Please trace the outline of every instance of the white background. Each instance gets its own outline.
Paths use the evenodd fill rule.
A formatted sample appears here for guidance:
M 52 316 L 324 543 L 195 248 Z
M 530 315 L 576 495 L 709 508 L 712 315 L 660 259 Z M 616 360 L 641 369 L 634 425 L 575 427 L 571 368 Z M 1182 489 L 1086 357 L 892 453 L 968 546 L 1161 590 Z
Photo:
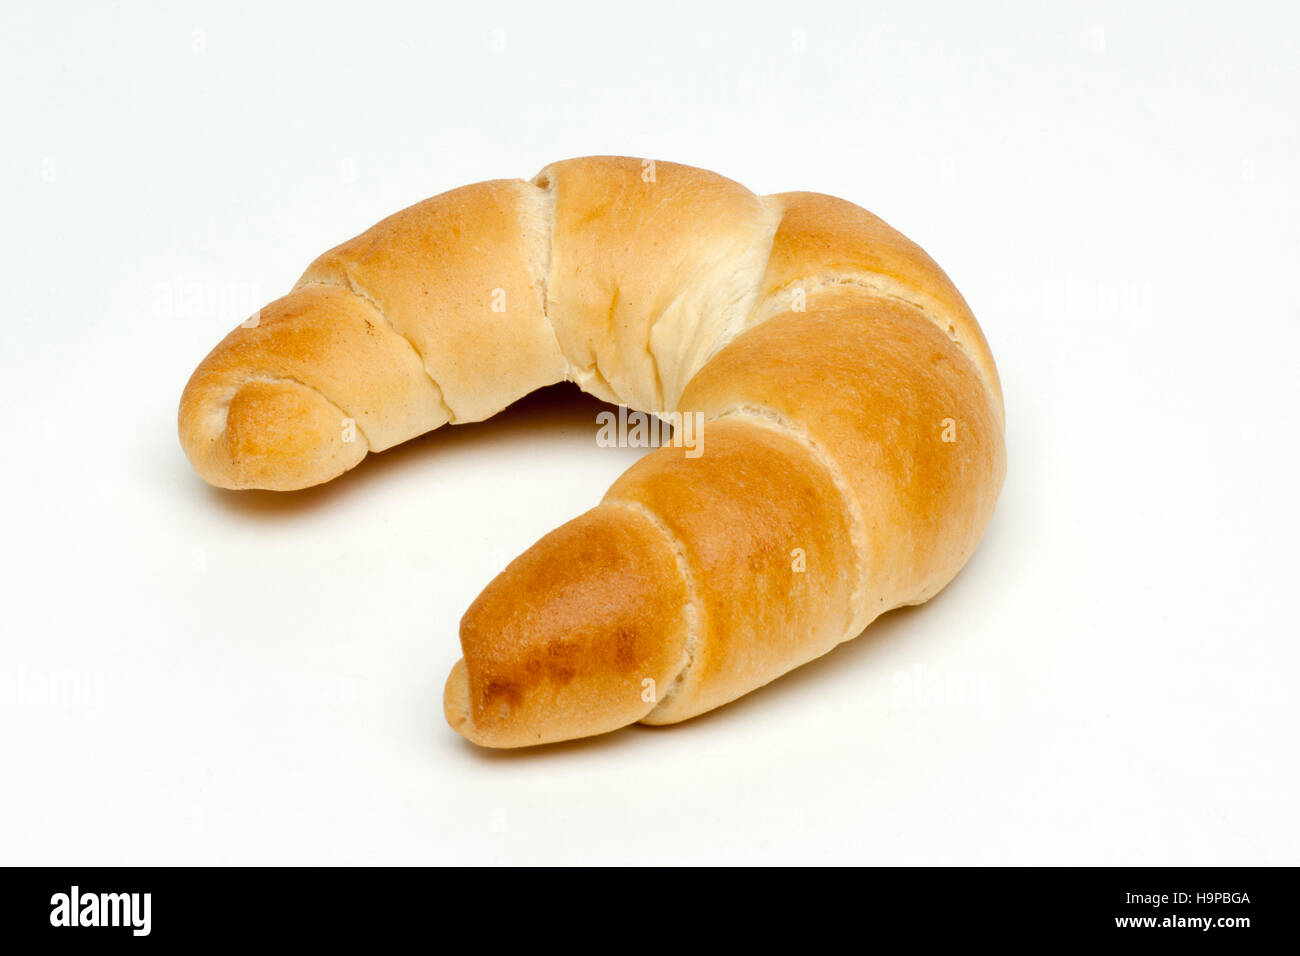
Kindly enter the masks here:
M 341 4 L 229 11 L 226 4 L 4 4 L 0 362 L 3 527 L 0 683 L 0 863 L 44 864 L 430 862 L 727 862 L 1300 864 L 1296 615 L 1300 215 L 1300 15 L 1293 3 L 691 3 Z M 595 402 L 573 392 L 543 393 L 487 424 L 443 430 L 369 461 L 329 487 L 291 496 L 209 490 L 191 471 L 176 442 L 175 405 L 192 367 L 230 327 L 289 287 L 313 256 L 411 202 L 470 181 L 532 174 L 553 160 L 592 152 L 649 156 L 713 168 L 760 192 L 807 188 L 856 200 L 916 239 L 946 268 L 980 317 L 1004 377 L 1010 468 L 996 517 L 968 569 L 929 606 L 889 615 L 855 642 L 727 708 L 675 728 L 634 728 L 596 740 L 523 753 L 479 752 L 444 725 L 440 699 L 463 610 L 509 558 L 593 503 L 640 451 L 596 448 Z

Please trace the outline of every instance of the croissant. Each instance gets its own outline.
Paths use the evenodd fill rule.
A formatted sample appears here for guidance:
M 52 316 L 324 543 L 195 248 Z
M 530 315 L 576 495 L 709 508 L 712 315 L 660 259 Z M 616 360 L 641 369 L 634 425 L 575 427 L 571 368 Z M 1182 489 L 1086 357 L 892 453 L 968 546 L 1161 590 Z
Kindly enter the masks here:
M 534 389 L 567 379 L 606 402 L 698 425 L 695 442 L 673 440 L 649 452 L 617 480 L 597 506 L 543 537 L 488 584 L 460 622 L 462 657 L 445 683 L 444 711 L 451 726 L 479 746 L 518 747 L 594 735 L 637 722 L 669 725 L 722 705 L 831 650 L 889 609 L 927 601 L 951 580 L 971 555 L 990 519 L 1005 473 L 1004 412 L 995 362 L 969 307 L 943 271 L 920 248 L 867 211 L 839 198 L 801 191 L 760 197 L 720 175 L 683 165 L 614 156 L 556 162 L 531 180 L 497 180 L 459 188 L 406 208 L 315 260 L 292 290 L 230 333 L 198 366 L 180 399 L 179 432 L 184 451 L 201 477 L 220 488 L 299 489 L 330 480 L 375 453 L 444 425 L 484 420 Z

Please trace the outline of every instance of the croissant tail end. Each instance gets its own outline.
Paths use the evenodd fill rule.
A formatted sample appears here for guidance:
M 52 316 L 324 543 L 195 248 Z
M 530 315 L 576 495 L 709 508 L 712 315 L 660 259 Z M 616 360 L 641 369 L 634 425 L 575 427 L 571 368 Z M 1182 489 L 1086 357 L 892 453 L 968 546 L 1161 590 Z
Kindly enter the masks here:
M 446 681 L 443 700 L 444 714 L 448 723 L 452 728 L 472 742 L 481 746 L 492 746 L 491 742 L 481 739 L 474 725 L 471 712 L 468 674 L 464 659 L 459 659 L 453 667 Z
M 183 448 L 198 474 L 213 486 L 230 489 L 298 490 L 329 481 L 358 464 L 368 452 L 368 442 L 353 420 L 312 388 L 291 380 L 250 381 L 238 387 L 228 402 L 217 402 L 200 387 L 187 389 L 180 407 L 179 430 Z

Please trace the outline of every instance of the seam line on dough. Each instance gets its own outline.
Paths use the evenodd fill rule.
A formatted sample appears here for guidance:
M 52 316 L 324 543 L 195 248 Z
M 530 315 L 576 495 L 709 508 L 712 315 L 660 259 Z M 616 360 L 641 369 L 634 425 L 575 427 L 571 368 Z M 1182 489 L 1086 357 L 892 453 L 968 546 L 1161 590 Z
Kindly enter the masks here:
M 562 346 L 551 312 L 551 303 L 549 298 L 551 269 L 554 257 L 553 247 L 555 230 L 556 186 L 551 178 L 540 173 L 528 184 L 542 193 L 542 212 L 541 218 L 543 233 L 540 244 L 543 254 L 541 263 L 533 263 L 540 287 L 542 315 L 553 337 L 564 368 L 564 380 L 573 382 L 572 365 Z
M 742 334 L 761 321 L 756 319 L 765 300 L 761 298 L 763 281 L 768 272 L 777 236 L 784 218 L 785 210 L 784 204 L 774 197 L 765 195 L 756 197 L 762 207 L 773 209 L 774 215 L 770 230 L 765 235 L 764 241 L 766 246 L 761 266 L 755 273 L 752 292 L 748 293 L 743 301 L 749 307 L 742 309 L 738 306 L 734 320 L 730 324 L 730 329 L 724 328 L 700 363 L 700 368 L 704 367 L 714 356 Z M 689 379 L 682 387 L 689 385 Z M 762 316 L 764 320 L 771 316 Z
M 239 380 L 230 391 L 230 395 L 218 404 L 222 414 L 221 431 L 225 430 L 227 424 L 230 404 L 234 397 L 243 386 L 252 382 L 283 383 L 293 384 L 313 392 L 337 411 L 345 418 L 351 420 L 366 446 L 366 453 L 370 452 L 372 445 L 356 416 L 331 399 L 313 385 L 291 376 L 275 373 L 263 373 L 255 372 Z
M 650 710 L 639 719 L 643 719 L 652 715 L 670 702 L 693 667 L 697 651 L 701 618 L 698 592 L 693 572 L 688 561 L 685 546 L 679 537 L 660 516 L 640 502 L 623 499 L 607 499 L 601 503 L 628 509 L 642 515 L 660 531 L 674 553 L 687 595 L 685 613 L 687 630 L 684 650 L 685 660 L 665 691 Z
M 578 381 L 573 375 L 573 365 L 560 339 L 559 330 L 555 328 L 555 317 L 551 315 L 551 268 L 555 261 L 555 214 L 556 192 L 555 182 L 544 169 L 529 181 L 529 185 L 542 191 L 542 228 L 546 230 L 542 237 L 542 247 L 545 252 L 541 266 L 542 302 L 542 316 L 551 331 L 551 338 L 555 338 L 555 349 L 560 355 L 560 362 L 564 362 L 564 381 Z
M 943 307 L 933 299 L 906 294 L 912 291 L 908 286 L 880 273 L 864 271 L 856 274 L 806 275 L 795 278 L 772 290 L 762 301 L 756 312 L 763 313 L 756 325 L 787 310 L 780 300 L 792 286 L 804 284 L 807 297 L 838 288 L 861 289 L 879 297 L 903 303 L 918 311 L 949 338 L 974 366 L 983 385 L 993 399 L 995 407 L 1000 407 L 996 392 L 976 357 L 961 339 L 951 318 Z
M 345 290 L 367 302 L 392 334 L 406 343 L 416 355 L 420 365 L 435 390 L 438 403 L 447 414 L 449 424 L 457 424 L 455 412 L 447 402 L 443 390 L 430 371 L 423 355 L 413 341 L 395 326 L 374 298 L 367 292 L 358 286 L 352 276 L 344 270 L 342 270 L 344 282 L 335 277 L 315 279 L 297 284 L 294 289 L 316 286 Z
M 575 383 L 586 392 L 606 401 L 612 396 L 615 404 L 628 405 L 599 369 L 599 354 L 589 368 L 580 363 L 575 363 L 564 349 L 555 323 L 550 296 L 550 277 L 554 262 L 555 225 L 558 200 L 558 187 L 556 181 L 549 173 L 549 165 L 530 180 L 532 186 L 542 190 L 546 198 L 546 205 L 544 219 L 547 224 L 543 315 L 549 325 L 565 367 L 564 380 Z M 593 380 L 608 394 L 602 394 L 587 387 Z
M 696 315 L 687 342 L 679 344 L 674 378 L 675 394 L 669 395 L 663 384 L 659 360 L 652 347 L 654 330 L 665 315 L 677 306 L 679 302 L 695 291 L 699 272 L 708 273 L 708 267 L 704 266 L 680 285 L 675 295 L 648 326 L 646 351 L 650 356 L 661 410 L 674 411 L 691 379 L 719 352 L 748 328 L 759 304 L 762 281 L 766 275 L 783 215 L 783 207 L 769 196 L 754 196 L 760 208 L 768 213 L 769 222 L 748 249 L 762 252 L 748 268 L 753 272 L 753 284 L 729 305 L 724 304 L 716 321 L 705 315 Z M 689 377 L 683 378 L 684 369 L 694 365 Z M 741 261 L 749 261 L 749 255 L 741 255 Z
M 618 334 L 615 328 L 615 314 L 617 310 L 621 291 L 619 285 L 615 281 L 606 315 L 605 332 L 605 342 L 618 342 Z M 612 382 L 600 368 L 601 355 L 599 346 L 592 349 L 593 355 L 592 368 L 586 371 L 600 382 L 615 396 L 618 405 L 630 405 L 614 387 Z
M 850 596 L 850 605 L 843 632 L 851 636 L 856 635 L 855 625 L 866 596 L 867 585 L 869 541 L 865 516 L 851 484 L 835 459 L 811 434 L 806 428 L 771 407 L 759 404 L 740 402 L 706 418 L 706 422 L 728 418 L 746 420 L 758 427 L 766 428 L 790 438 L 805 448 L 826 473 L 839 495 L 849 518 L 850 543 L 853 547 L 855 580 Z
M 797 277 L 773 289 L 762 301 L 763 311 L 776 315 L 787 310 L 778 300 L 793 286 L 803 285 L 806 296 L 810 297 L 817 294 L 840 288 L 859 288 L 876 296 L 904 303 L 922 313 L 925 318 L 937 326 L 965 351 L 965 345 L 960 341 L 955 332 L 948 332 L 947 327 L 952 323 L 934 314 L 943 311 L 928 305 L 918 297 L 907 294 L 910 290 L 907 286 L 880 273 L 865 272 L 855 275 L 834 274 L 828 275 L 806 275 Z
M 658 359 L 651 345 L 651 338 L 654 326 L 658 320 L 658 318 L 647 325 L 647 336 L 644 345 L 644 351 L 647 357 L 652 376 L 653 394 L 652 401 L 654 408 L 650 410 L 658 413 L 666 408 L 666 399 L 662 376 Z

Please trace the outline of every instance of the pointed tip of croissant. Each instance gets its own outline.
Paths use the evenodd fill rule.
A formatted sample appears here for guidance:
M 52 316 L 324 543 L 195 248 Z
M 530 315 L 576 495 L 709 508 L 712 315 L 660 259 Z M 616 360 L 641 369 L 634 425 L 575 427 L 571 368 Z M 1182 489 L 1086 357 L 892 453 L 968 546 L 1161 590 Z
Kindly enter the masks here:
M 199 476 L 214 486 L 230 489 L 260 488 L 280 491 L 299 490 L 329 481 L 358 464 L 368 452 L 367 442 L 337 407 L 311 388 L 290 380 L 254 380 L 242 384 L 223 402 L 219 389 L 210 387 L 196 375 L 182 398 L 178 421 L 181 444 Z
M 544 536 L 492 581 L 466 613 L 459 627 L 464 658 L 453 667 L 444 690 L 444 712 L 451 727 L 477 745 L 506 748 L 535 746 L 611 732 L 640 720 L 655 707 L 653 688 L 668 687 L 683 668 L 689 627 L 688 596 L 676 553 L 660 528 L 638 510 L 620 505 L 601 505 Z
M 512 749 L 553 743 L 585 734 L 579 733 L 550 737 L 524 727 L 508 727 L 493 734 L 477 725 L 473 717 L 469 676 L 465 661 L 462 657 L 452 668 L 445 684 L 443 700 L 444 715 L 450 727 L 473 744 L 481 747 L 495 749 Z
M 445 686 L 443 699 L 444 715 L 449 725 L 460 734 L 475 743 L 480 743 L 475 734 L 470 707 L 468 675 L 463 657 L 456 662 L 448 676 Z

